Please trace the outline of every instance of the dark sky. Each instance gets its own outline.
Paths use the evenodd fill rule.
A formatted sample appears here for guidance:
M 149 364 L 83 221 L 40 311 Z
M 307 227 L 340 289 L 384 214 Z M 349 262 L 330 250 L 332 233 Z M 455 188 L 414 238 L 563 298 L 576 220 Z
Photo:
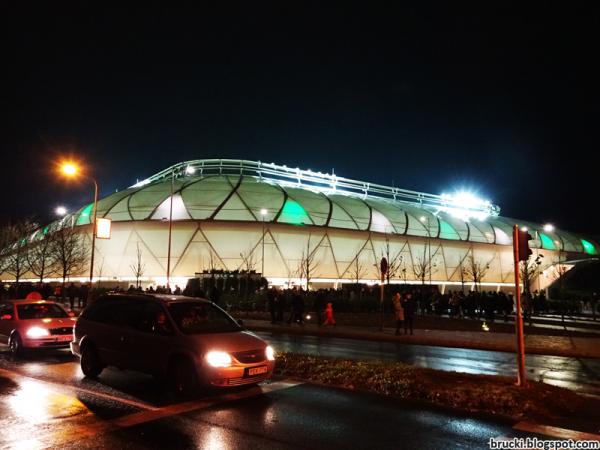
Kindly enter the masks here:
M 143 6 L 111 9 L 104 3 L 46 2 L 46 6 L 1 6 L 2 50 L 2 175 L 2 218 L 34 214 L 46 221 L 58 203 L 74 208 L 89 201 L 91 187 L 67 185 L 52 174 L 52 163 L 63 154 L 73 154 L 90 165 L 105 194 L 126 187 L 180 160 L 220 157 L 252 159 L 326 171 L 334 168 L 337 175 L 435 193 L 468 186 L 501 206 L 504 215 L 555 224 L 569 230 L 598 234 L 598 173 L 600 74 L 598 69 L 600 17 L 598 10 L 566 3 L 524 2 L 483 2 L 477 7 L 457 7 L 452 1 L 393 9 L 371 7 L 371 2 L 327 8 L 280 2 L 278 7 L 244 7 L 179 9 L 154 1 Z

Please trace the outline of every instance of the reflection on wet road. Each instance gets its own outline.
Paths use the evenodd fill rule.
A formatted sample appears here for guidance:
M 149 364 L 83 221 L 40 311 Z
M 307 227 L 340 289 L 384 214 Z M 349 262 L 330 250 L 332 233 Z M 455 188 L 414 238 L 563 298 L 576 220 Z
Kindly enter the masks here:
M 0 372 L 0 448 L 23 449 L 59 448 L 63 449 L 114 448 L 140 449 L 155 448 L 249 449 L 272 448 L 348 449 L 399 448 L 399 441 L 405 448 L 485 448 L 488 438 L 504 436 L 520 437 L 533 435 L 511 429 L 510 425 L 414 406 L 378 396 L 331 389 L 282 380 L 252 388 L 178 402 L 171 401 L 143 375 L 109 370 L 94 382 L 82 381 L 75 362 L 65 355 L 43 357 L 12 361 L 3 354 L 0 358 L 3 367 Z M 153 397 L 163 404 L 146 404 Z
M 441 370 L 480 374 L 515 376 L 516 372 L 515 355 L 512 353 L 416 345 L 401 343 L 377 342 L 338 338 L 280 334 L 265 332 L 257 332 L 258 335 L 272 343 L 278 351 L 288 351 L 359 360 L 377 360 L 403 362 L 417 366 Z M 526 366 L 531 379 L 567 388 L 589 394 L 600 395 L 600 360 L 596 359 L 557 357 L 559 356 L 527 355 Z

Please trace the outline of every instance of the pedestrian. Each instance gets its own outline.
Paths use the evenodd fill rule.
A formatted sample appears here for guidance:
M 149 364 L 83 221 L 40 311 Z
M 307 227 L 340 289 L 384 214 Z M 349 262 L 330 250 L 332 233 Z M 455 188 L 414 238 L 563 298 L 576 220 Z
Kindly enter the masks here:
M 277 319 L 276 314 L 277 303 L 278 301 L 277 292 L 275 288 L 271 286 L 271 288 L 267 290 L 267 296 L 268 306 L 271 318 L 271 324 L 275 324 Z
M 404 310 L 404 334 L 407 334 L 409 329 L 412 336 L 413 334 L 413 328 L 414 306 L 414 302 L 412 298 L 412 294 L 410 293 L 405 294 L 405 298 L 402 302 L 402 306 Z
M 72 311 L 74 308 L 74 306 L 76 294 L 76 288 L 74 284 L 75 283 L 71 283 L 68 288 L 68 293 L 70 308 Z
M 293 322 L 297 322 L 303 326 L 303 318 L 302 316 L 304 308 L 304 301 L 302 296 L 297 287 L 295 287 L 292 296 L 292 310 L 290 316 L 288 320 L 288 324 L 291 324 Z
M 399 335 L 401 326 L 404 321 L 404 309 L 402 305 L 400 293 L 396 292 L 393 298 L 393 302 L 396 325 L 395 335 Z
M 323 324 L 324 326 L 331 325 L 335 326 L 336 324 L 334 317 L 333 304 L 330 302 L 328 302 L 326 307 L 325 310 L 325 320 Z

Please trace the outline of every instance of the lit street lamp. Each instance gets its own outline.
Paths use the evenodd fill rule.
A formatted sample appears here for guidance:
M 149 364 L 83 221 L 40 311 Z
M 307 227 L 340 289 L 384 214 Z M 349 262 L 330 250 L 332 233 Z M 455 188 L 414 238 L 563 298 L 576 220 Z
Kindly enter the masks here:
M 81 170 L 75 163 L 69 162 L 65 162 L 60 165 L 60 171 L 66 178 L 74 178 L 81 176 L 91 180 L 94 186 L 94 198 L 92 210 L 92 241 L 90 261 L 90 269 L 89 282 L 88 299 L 92 296 L 92 289 L 95 251 L 96 231 L 97 208 L 98 196 L 98 185 L 96 180 L 92 176 L 81 174 Z

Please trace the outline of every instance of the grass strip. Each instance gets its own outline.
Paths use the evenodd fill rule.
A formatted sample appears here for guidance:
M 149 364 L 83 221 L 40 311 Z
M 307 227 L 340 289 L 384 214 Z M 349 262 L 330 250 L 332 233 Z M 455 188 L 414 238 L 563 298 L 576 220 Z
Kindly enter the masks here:
M 570 390 L 534 381 L 529 381 L 527 387 L 516 387 L 514 378 L 486 375 L 478 375 L 421 368 L 401 363 L 379 362 L 368 362 L 293 353 L 282 353 L 277 356 L 276 374 L 297 379 L 354 390 L 370 392 L 405 400 L 423 401 L 440 406 L 472 413 L 490 414 L 518 420 L 528 419 L 548 423 L 558 423 L 563 424 L 589 422 L 600 410 L 600 400 L 579 395 Z

